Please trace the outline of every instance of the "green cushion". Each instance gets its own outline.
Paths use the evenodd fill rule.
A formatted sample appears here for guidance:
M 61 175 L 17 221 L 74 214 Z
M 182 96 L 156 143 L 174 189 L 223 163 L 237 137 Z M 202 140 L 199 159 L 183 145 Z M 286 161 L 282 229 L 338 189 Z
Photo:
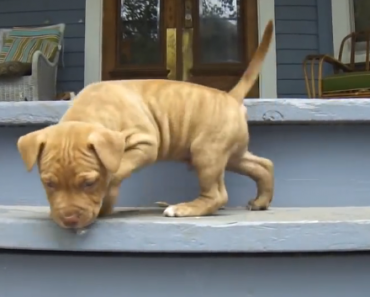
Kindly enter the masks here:
M 370 72 L 351 72 L 347 73 L 342 73 L 328 76 L 322 79 L 322 91 L 325 92 L 343 91 L 363 89 L 370 89 Z

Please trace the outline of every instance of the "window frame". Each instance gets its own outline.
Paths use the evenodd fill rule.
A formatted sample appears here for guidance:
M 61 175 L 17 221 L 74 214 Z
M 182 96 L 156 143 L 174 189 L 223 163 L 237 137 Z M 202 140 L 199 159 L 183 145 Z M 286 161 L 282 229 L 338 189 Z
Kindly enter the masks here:
M 354 9 L 353 0 L 331 0 L 332 12 L 333 47 L 334 51 L 334 58 L 339 56 L 340 45 L 344 37 L 354 31 Z M 355 61 L 360 63 L 366 61 L 365 42 L 359 42 L 356 47 Z M 342 60 L 345 64 L 350 62 L 350 40 L 344 47 L 343 51 Z

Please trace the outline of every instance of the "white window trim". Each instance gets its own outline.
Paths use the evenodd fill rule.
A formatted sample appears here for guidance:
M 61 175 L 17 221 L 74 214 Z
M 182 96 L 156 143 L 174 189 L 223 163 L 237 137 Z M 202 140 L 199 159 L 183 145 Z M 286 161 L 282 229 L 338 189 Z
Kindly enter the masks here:
M 332 10 L 332 19 L 333 35 L 333 39 L 334 57 L 338 58 L 339 54 L 340 46 L 341 42 L 346 35 L 350 34 L 353 30 L 353 21 L 352 17 L 353 13 L 353 4 L 352 0 L 331 0 Z M 342 58 L 342 62 L 349 63 L 350 59 L 350 42 L 347 42 L 344 48 Z M 356 51 L 355 60 L 357 62 L 362 62 L 366 61 L 366 56 L 365 51 Z
M 102 69 L 101 65 L 102 61 L 102 19 L 103 15 L 102 11 L 103 7 L 103 0 L 86 0 L 85 33 L 85 58 L 84 81 L 85 85 L 102 80 L 101 79 L 101 75 Z M 273 38 L 270 49 L 264 62 L 260 76 L 260 98 L 274 99 L 277 98 L 277 80 L 276 47 L 275 37 Z M 264 28 L 270 19 L 274 20 L 275 24 L 275 0 L 258 0 L 258 22 L 259 40 L 261 40 Z

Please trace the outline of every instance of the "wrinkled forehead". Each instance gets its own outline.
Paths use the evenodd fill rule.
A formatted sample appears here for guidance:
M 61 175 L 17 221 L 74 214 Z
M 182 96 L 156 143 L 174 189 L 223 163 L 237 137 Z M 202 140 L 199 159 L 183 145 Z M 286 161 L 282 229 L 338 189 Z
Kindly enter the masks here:
M 100 166 L 100 163 L 96 155 L 92 149 L 88 144 L 85 136 L 71 131 L 68 133 L 55 131 L 52 135 L 48 135 L 45 145 L 40 155 L 39 162 L 40 170 L 45 170 L 58 171 L 62 170 L 64 174 L 69 174 L 73 175 L 77 174 L 81 171 L 94 170 L 99 170 Z

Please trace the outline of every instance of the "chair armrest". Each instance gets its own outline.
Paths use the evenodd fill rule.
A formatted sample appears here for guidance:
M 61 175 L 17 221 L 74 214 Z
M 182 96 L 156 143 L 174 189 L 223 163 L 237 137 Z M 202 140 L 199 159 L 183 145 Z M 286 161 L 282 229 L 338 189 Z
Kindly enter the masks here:
M 43 55 L 41 51 L 36 51 L 33 56 L 32 61 L 32 75 L 33 85 L 35 86 L 36 96 L 34 96 L 40 100 L 55 100 L 56 94 L 56 84 L 57 70 L 58 60 L 51 62 Z
M 320 65 L 321 64 L 324 62 L 328 63 L 328 64 L 332 65 L 335 70 L 341 70 L 345 72 L 352 72 L 353 70 L 352 68 L 344 64 L 338 60 L 331 56 L 326 54 L 318 54 L 314 55 L 307 55 L 304 60 L 304 65 L 307 61 L 311 61 L 318 60 Z

